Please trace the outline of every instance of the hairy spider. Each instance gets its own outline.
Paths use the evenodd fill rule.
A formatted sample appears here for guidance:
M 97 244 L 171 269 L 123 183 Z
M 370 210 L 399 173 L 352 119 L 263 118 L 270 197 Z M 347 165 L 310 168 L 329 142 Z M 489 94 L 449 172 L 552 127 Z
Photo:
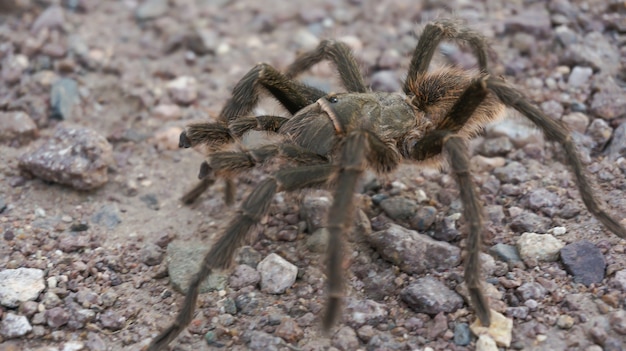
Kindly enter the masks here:
M 226 268 L 250 231 L 267 213 L 274 195 L 281 191 L 291 191 L 330 183 L 334 190 L 334 198 L 328 217 L 329 239 L 327 265 L 328 300 L 322 323 L 325 330 L 330 328 L 339 315 L 342 295 L 342 234 L 350 229 L 354 208 L 353 195 L 358 179 L 368 167 L 380 173 L 392 172 L 403 160 L 437 165 L 446 160 L 457 181 L 468 227 L 464 272 L 471 302 L 482 325 L 490 325 L 490 309 L 481 288 L 479 257 L 483 227 L 483 210 L 469 171 L 469 155 L 466 143 L 488 123 L 502 117 L 507 106 L 517 110 L 540 128 L 548 138 L 561 144 L 576 179 L 582 199 L 588 210 L 611 231 L 622 238 L 626 238 L 626 229 L 604 211 L 594 196 L 582 163 L 570 134 L 560 121 L 547 117 L 518 91 L 500 78 L 490 75 L 487 66 L 487 46 L 482 36 L 451 21 L 437 21 L 426 26 L 413 53 L 402 93 L 371 92 L 365 84 L 350 50 L 342 42 L 322 41 L 316 49 L 302 55 L 282 73 L 267 64 L 257 64 L 235 86 L 231 97 L 223 109 L 218 123 L 201 123 L 188 125 L 180 137 L 180 146 L 186 148 L 198 145 L 207 145 L 214 149 L 237 140 L 247 131 L 259 130 L 277 133 L 283 140 L 278 143 L 242 151 L 213 151 L 199 169 L 201 182 L 182 199 L 190 203 L 219 177 L 229 178 L 269 159 L 279 157 L 291 162 L 292 168 L 283 168 L 259 184 L 245 199 L 238 213 L 212 247 L 190 285 L 183 306 L 174 323 L 153 340 L 148 350 L 161 350 L 178 335 L 192 319 L 200 283 L 215 269 Z M 451 67 L 428 71 L 432 58 L 441 40 L 455 40 L 469 45 L 477 57 L 478 71 L 467 71 Z M 329 60 L 336 65 L 341 81 L 348 92 L 330 94 L 297 81 L 294 77 L 322 60 Z M 290 118 L 269 115 L 250 117 L 262 91 L 268 92 L 290 112 Z

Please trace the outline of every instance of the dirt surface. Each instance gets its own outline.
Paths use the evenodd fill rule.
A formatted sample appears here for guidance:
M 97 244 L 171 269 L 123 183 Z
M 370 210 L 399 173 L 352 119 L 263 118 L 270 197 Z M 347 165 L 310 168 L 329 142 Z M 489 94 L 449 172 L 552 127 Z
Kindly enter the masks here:
M 279 1 L 161 0 L 61 1 L 5 1 L 0 9 L 0 115 L 0 232 L 0 273 L 26 267 L 44 271 L 45 287 L 30 301 L 0 305 L 0 350 L 139 350 L 172 321 L 184 298 L 167 279 L 168 243 L 206 244 L 223 229 L 236 210 L 225 205 L 220 181 L 192 206 L 183 206 L 178 199 L 195 184 L 202 154 L 177 148 L 179 131 L 190 121 L 215 119 L 238 79 L 260 60 L 283 70 L 300 52 L 314 48 L 322 37 L 347 41 L 362 66 L 366 82 L 377 90 L 398 90 L 420 31 L 431 20 L 453 16 L 486 36 L 492 44 L 491 70 L 522 89 L 551 118 L 563 119 L 574 131 L 599 199 L 619 220 L 626 216 L 626 175 L 624 118 L 626 31 L 624 2 L 614 1 L 419 1 L 397 0 L 363 1 Z M 492 288 L 492 307 L 513 320 L 511 350 L 621 350 L 626 348 L 626 242 L 610 233 L 585 208 L 559 148 L 549 143 L 511 111 L 512 123 L 492 127 L 472 144 L 474 173 L 487 214 L 485 253 L 502 243 L 515 248 L 522 232 L 550 233 L 563 244 L 592 243 L 590 257 L 597 257 L 604 279 L 587 285 L 560 260 L 548 261 L 487 259 L 486 279 Z M 466 329 L 476 318 L 466 302 L 453 311 L 415 312 L 406 302 L 407 287 L 425 276 L 433 277 L 452 293 L 462 291 L 462 266 L 411 275 L 388 262 L 355 232 L 350 237 L 347 291 L 352 309 L 365 309 L 373 319 L 360 323 L 349 316 L 326 338 L 318 325 L 325 301 L 323 255 L 312 249 L 298 195 L 278 195 L 242 262 L 275 252 L 298 267 L 298 280 L 283 294 L 267 294 L 255 284 L 201 294 L 193 324 L 171 345 L 174 350 L 474 350 L 478 339 Z M 456 247 L 464 246 L 464 222 L 453 176 L 407 164 L 392 175 L 367 184 L 358 200 L 374 231 L 390 221 L 415 229 L 409 222 L 394 218 L 394 208 L 381 208 L 385 198 L 405 199 L 395 206 L 431 219 L 419 232 L 434 235 L 457 232 L 447 239 Z M 95 170 L 72 162 L 49 172 L 61 177 L 43 180 L 19 160 L 53 138 L 58 129 L 83 127 L 107 139 L 111 150 L 97 142 L 82 141 L 93 158 L 108 164 L 106 184 L 97 187 L 103 176 Z M 436 61 L 471 68 L 476 61 L 467 49 L 445 42 Z M 321 64 L 303 77 L 308 83 L 330 90 L 338 90 L 332 66 Z M 238 202 L 261 179 L 263 172 L 255 171 L 236 182 Z M 285 113 L 270 101 L 255 112 L 277 114 Z M 29 327 L 13 333 L 15 316 L 24 316 Z

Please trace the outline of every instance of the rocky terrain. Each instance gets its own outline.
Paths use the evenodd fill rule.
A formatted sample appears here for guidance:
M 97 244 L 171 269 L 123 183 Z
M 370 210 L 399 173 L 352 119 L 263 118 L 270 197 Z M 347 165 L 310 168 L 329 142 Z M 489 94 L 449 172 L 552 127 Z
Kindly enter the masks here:
M 215 120 L 236 81 L 258 61 L 283 69 L 301 52 L 312 49 L 324 38 L 343 40 L 352 48 L 373 91 L 398 91 L 421 30 L 431 20 L 453 17 L 484 35 L 491 44 L 490 70 L 521 89 L 548 117 L 561 120 L 570 127 L 599 200 L 624 226 L 626 214 L 626 6 L 622 0 L 495 1 L 325 0 L 298 1 L 158 0 L 5 0 L 0 3 L 0 337 L 0 350 L 140 350 L 173 320 L 183 300 L 182 292 L 203 255 L 237 209 L 224 204 L 224 182 L 218 182 L 192 206 L 181 205 L 180 196 L 195 185 L 202 153 L 178 149 L 178 135 L 189 121 Z M 487 127 L 485 133 L 471 143 L 473 177 L 485 207 L 486 229 L 482 258 L 487 290 L 502 334 L 478 338 L 474 312 L 465 299 L 462 262 L 466 231 L 456 183 L 450 173 L 407 164 L 388 177 L 367 176 L 361 184 L 354 230 L 346 235 L 346 296 L 341 323 L 326 337 L 319 327 L 325 300 L 325 216 L 332 197 L 326 189 L 276 195 L 269 214 L 239 253 L 231 271 L 216 274 L 204 287 L 192 323 L 171 346 L 178 350 L 626 350 L 626 241 L 610 233 L 584 207 L 560 146 L 546 140 L 528 121 L 510 110 L 505 121 Z M 447 42 L 440 46 L 434 65 L 448 64 L 471 69 L 477 62 L 467 47 Z M 300 77 L 308 83 L 329 91 L 341 90 L 333 66 L 322 63 Z M 236 179 L 237 203 L 275 166 L 269 165 Z M 256 114 L 286 114 L 273 101 L 263 101 Z

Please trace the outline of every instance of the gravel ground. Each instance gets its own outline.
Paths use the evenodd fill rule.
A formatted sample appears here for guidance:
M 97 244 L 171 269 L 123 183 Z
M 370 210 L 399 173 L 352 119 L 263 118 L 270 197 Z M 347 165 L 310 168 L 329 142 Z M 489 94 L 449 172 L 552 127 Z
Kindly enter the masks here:
M 551 118 L 561 119 L 571 128 L 599 197 L 614 216 L 625 219 L 626 118 L 626 6 L 619 0 L 494 1 L 312 0 L 306 2 L 198 0 L 10 0 L 0 3 L 0 339 L 0 350 L 139 350 L 175 318 L 190 271 L 236 210 L 224 204 L 221 183 L 215 185 L 193 206 L 181 206 L 180 196 L 194 184 L 202 154 L 177 148 L 179 131 L 190 121 L 215 119 L 238 79 L 259 60 L 284 69 L 299 52 L 313 48 L 323 37 L 344 40 L 355 51 L 368 83 L 374 90 L 397 91 L 421 29 L 431 20 L 454 16 L 490 39 L 492 71 L 519 87 Z M 584 207 L 559 147 L 548 142 L 521 117 L 510 111 L 507 121 L 487 127 L 485 134 L 471 143 L 473 172 L 485 208 L 487 233 L 482 260 L 492 308 L 503 315 L 504 338 L 477 338 L 473 311 L 465 300 L 461 262 L 465 222 L 454 179 L 447 173 L 406 164 L 388 178 L 367 177 L 357 198 L 360 208 L 346 255 L 347 295 L 343 320 L 327 338 L 318 330 L 324 303 L 324 220 L 331 195 L 323 190 L 277 195 L 268 216 L 239 255 L 232 271 L 220 274 L 207 284 L 190 327 L 172 345 L 175 350 L 490 350 L 621 350 L 626 348 L 626 242 L 607 231 Z M 435 63 L 472 68 L 476 61 L 465 48 L 444 42 Z M 327 90 L 338 89 L 332 67 L 323 63 L 301 78 Z M 257 169 L 237 181 L 237 200 L 241 199 L 266 173 Z M 276 103 L 264 102 L 256 113 L 282 113 Z

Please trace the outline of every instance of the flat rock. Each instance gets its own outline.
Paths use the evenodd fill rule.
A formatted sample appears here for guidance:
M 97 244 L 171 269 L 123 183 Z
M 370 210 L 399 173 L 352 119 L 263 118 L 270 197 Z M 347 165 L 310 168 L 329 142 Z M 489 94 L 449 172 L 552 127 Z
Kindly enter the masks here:
M 606 266 L 606 261 L 599 248 L 589 241 L 584 240 L 568 244 L 560 250 L 561 259 L 567 272 L 574 276 L 574 280 L 588 286 L 594 283 L 599 283 L 604 279 Z
M 39 295 L 45 288 L 45 283 L 43 278 L 44 273 L 41 269 L 27 268 L 19 268 L 15 269 L 7 269 L 0 271 L 0 304 L 10 308 L 15 308 L 19 307 L 20 303 L 37 299 Z
M 367 239 L 385 259 L 400 267 L 400 269 L 408 273 L 422 273 L 432 270 L 440 270 L 452 268 L 461 263 L 460 248 L 444 242 L 437 241 L 427 236 L 405 228 L 395 224 L 388 224 L 386 229 L 369 234 Z
M 425 313 L 433 315 L 442 312 L 452 312 L 463 306 L 463 298 L 458 294 L 436 279 L 431 277 L 417 279 L 417 280 L 402 291 L 401 296 L 402 300 L 408 304 L 413 310 L 419 313 Z
M 52 138 L 45 141 L 35 148 L 28 151 L 19 158 L 19 168 L 41 179 L 67 185 L 79 190 L 90 190 L 104 185 L 108 181 L 107 168 L 113 164 L 112 147 L 105 138 L 93 130 L 85 128 L 59 127 Z

